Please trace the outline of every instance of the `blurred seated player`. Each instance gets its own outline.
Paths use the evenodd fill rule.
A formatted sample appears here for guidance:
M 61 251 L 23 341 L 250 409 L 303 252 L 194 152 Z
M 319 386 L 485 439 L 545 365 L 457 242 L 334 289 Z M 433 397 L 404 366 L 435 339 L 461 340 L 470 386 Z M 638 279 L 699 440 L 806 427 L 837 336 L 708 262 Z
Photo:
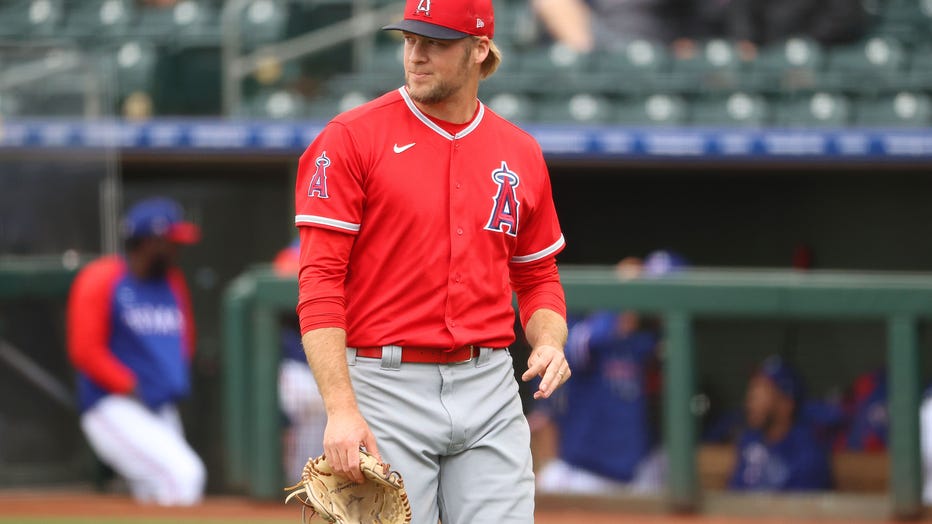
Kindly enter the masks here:
M 829 445 L 814 426 L 798 414 L 804 395 L 801 379 L 794 370 L 778 356 L 771 356 L 764 361 L 749 382 L 745 402 L 746 428 L 739 438 L 735 469 L 728 483 L 729 489 L 741 491 L 805 491 L 830 489 L 832 484 Z
M 77 370 L 81 428 L 98 458 L 126 480 L 136 501 L 164 505 L 189 505 L 201 501 L 206 479 L 205 465 L 186 441 L 176 404 L 190 393 L 190 363 L 194 352 L 195 330 L 187 284 L 176 264 L 179 245 L 196 243 L 200 235 L 198 226 L 182 220 L 182 208 L 168 198 L 151 198 L 135 204 L 122 220 L 126 255 L 109 255 L 92 262 L 80 271 L 71 288 L 67 308 L 67 340 L 69 357 Z
M 282 319 L 280 331 L 280 344 L 283 352 L 279 370 L 278 386 L 280 406 L 288 420 L 289 426 L 285 433 L 283 457 L 287 478 L 296 479 L 301 477 L 302 470 L 308 458 L 323 454 L 322 442 L 327 419 L 322 399 L 304 353 L 296 314 L 289 314 Z M 296 277 L 298 270 L 299 242 L 297 237 L 291 244 L 278 252 L 273 262 L 273 269 L 279 277 Z
M 554 422 L 557 456 L 542 465 L 537 478 L 539 492 L 593 494 L 605 494 L 620 490 L 627 490 L 636 493 L 649 493 L 662 489 L 665 477 L 665 459 L 660 450 L 656 420 L 660 378 L 658 356 L 660 337 L 657 329 L 653 329 L 635 312 L 597 311 L 571 326 L 566 347 L 566 356 L 575 376 L 547 402 L 541 402 L 530 418 L 538 436 L 548 431 L 548 422 Z M 626 258 L 616 267 L 621 278 L 660 276 L 684 264 L 678 256 L 668 252 L 654 252 L 643 262 L 633 257 Z
M 844 400 L 842 407 L 845 421 L 844 428 L 836 443 L 836 449 L 874 453 L 884 452 L 887 448 L 888 433 L 887 382 L 885 368 L 879 368 L 859 376 L 854 382 Z

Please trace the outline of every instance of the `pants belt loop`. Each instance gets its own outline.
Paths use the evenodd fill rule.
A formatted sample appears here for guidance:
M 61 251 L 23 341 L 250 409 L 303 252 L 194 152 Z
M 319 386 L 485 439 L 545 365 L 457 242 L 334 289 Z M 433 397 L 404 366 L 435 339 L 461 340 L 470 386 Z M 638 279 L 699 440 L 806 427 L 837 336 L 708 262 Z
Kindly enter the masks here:
M 482 366 L 486 364 L 490 361 L 492 354 L 492 348 L 486 347 L 479 347 L 478 350 L 478 355 L 476 358 L 476 367 Z
M 356 348 L 351 347 L 347 347 L 346 350 L 347 350 L 346 355 L 348 365 L 352 366 L 356 364 L 357 357 L 356 352 L 357 354 Z
M 381 369 L 390 370 L 400 370 L 402 353 L 402 350 L 400 346 L 392 345 L 382 347 Z

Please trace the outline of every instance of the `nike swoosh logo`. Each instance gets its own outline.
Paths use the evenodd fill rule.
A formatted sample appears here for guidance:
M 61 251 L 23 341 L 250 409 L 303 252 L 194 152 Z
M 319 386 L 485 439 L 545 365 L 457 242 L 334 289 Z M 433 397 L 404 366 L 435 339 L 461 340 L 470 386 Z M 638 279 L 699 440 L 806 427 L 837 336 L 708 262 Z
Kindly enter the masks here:
M 393 150 L 395 154 L 401 153 L 409 149 L 415 145 L 417 143 L 413 142 L 403 146 L 398 146 L 396 143 L 393 147 Z

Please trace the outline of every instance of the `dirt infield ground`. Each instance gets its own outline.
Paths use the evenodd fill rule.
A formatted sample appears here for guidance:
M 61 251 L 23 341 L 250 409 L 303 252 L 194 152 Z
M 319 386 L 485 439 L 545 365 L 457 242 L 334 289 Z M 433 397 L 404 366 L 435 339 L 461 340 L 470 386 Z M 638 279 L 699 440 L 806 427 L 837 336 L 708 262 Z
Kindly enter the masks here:
M 93 523 L 120 524 L 132 522 L 145 522 L 151 524 L 250 522 L 254 524 L 295 524 L 300 522 L 300 506 L 271 502 L 260 502 L 234 497 L 211 497 L 200 505 L 188 508 L 164 508 L 138 505 L 124 495 L 104 495 L 93 493 L 16 491 L 0 493 L 0 524 L 26 523 L 35 524 Z M 851 522 L 850 518 L 828 519 L 824 515 L 814 518 L 810 517 L 776 516 L 764 505 L 753 515 L 713 515 L 681 516 L 640 509 L 622 513 L 623 508 L 611 508 L 604 504 L 588 504 L 584 501 L 562 504 L 557 498 L 539 502 L 535 520 L 536 524 L 738 524 L 747 522 L 809 524 L 836 522 Z M 863 522 L 887 522 L 879 519 L 871 519 Z

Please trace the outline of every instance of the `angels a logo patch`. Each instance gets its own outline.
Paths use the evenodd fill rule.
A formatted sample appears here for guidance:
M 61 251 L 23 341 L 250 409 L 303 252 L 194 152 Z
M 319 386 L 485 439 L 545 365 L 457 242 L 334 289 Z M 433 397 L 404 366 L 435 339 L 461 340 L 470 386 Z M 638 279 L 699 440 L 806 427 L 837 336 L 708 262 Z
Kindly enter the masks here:
M 321 155 L 315 159 L 316 169 L 310 180 L 308 192 L 308 197 L 317 197 L 325 199 L 329 198 L 328 194 L 326 169 L 331 165 L 331 161 L 326 155 L 326 151 L 323 151 Z
M 491 172 L 492 179 L 498 187 L 497 191 L 493 198 L 493 208 L 488 222 L 484 229 L 507 234 L 513 237 L 517 236 L 519 224 L 519 204 L 515 190 L 519 184 L 519 176 L 508 168 L 506 162 L 502 160 L 501 167 Z

